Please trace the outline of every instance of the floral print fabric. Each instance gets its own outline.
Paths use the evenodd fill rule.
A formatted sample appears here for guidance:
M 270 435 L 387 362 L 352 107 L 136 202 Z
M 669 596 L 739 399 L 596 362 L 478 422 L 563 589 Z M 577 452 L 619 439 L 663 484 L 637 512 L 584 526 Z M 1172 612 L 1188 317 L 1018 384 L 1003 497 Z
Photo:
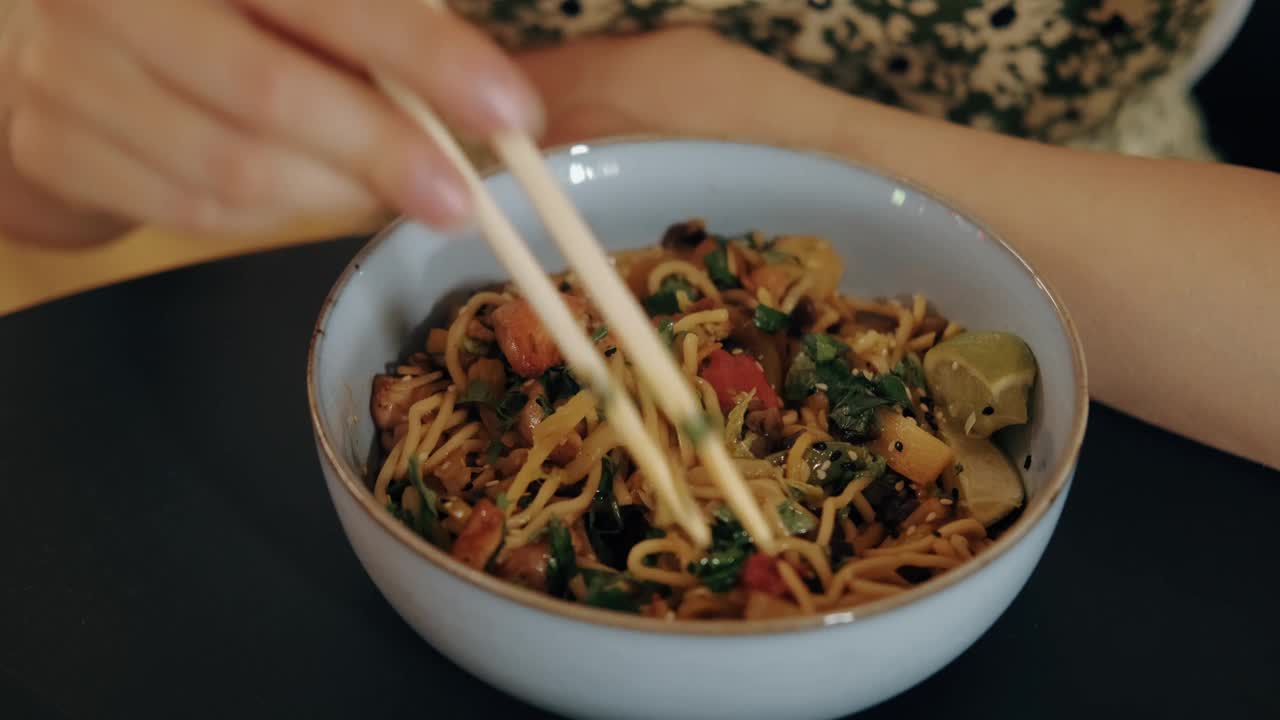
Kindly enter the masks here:
M 1201 29 L 1214 10 L 1215 0 L 453 0 L 454 8 L 489 28 L 498 39 L 512 48 L 544 45 L 586 34 L 633 32 L 675 24 L 704 23 L 828 84 L 854 94 L 964 124 L 1057 143 L 1089 144 L 1123 150 L 1134 142 L 1113 136 L 1127 122 L 1127 133 L 1140 132 L 1146 118 L 1176 122 L 1172 129 L 1186 135 L 1185 128 L 1199 122 L 1185 97 L 1179 107 L 1169 108 L 1169 92 L 1151 92 L 1149 86 L 1168 75 L 1193 47 Z M 1174 137 L 1135 149 L 1146 154 L 1194 154 Z M 1141 108 L 1125 107 L 1125 100 L 1147 96 Z

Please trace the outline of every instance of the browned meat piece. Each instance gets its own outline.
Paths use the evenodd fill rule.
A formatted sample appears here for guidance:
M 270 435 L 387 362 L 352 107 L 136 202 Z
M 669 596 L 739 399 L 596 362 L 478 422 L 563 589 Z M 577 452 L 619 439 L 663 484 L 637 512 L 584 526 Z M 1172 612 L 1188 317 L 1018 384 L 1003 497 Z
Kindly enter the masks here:
M 516 427 L 521 437 L 532 447 L 533 441 L 533 431 L 545 418 L 545 414 L 537 399 L 546 397 L 545 391 L 540 383 L 533 383 L 525 388 L 528 395 L 528 400 L 518 416 Z M 576 435 L 570 435 L 552 451 L 549 457 L 550 461 L 561 466 L 566 466 L 576 457 L 582 446 L 582 439 Z
M 478 570 L 483 570 L 502 544 L 505 532 L 505 517 L 501 510 L 490 500 L 482 499 L 473 506 L 466 525 L 452 547 L 451 555 L 465 564 Z
M 548 369 L 563 362 L 562 356 L 554 340 L 539 319 L 530 304 L 523 298 L 501 306 L 492 312 L 491 317 L 499 346 L 513 369 L 523 377 L 529 378 L 541 376 Z M 581 321 L 586 321 L 586 302 L 580 298 L 569 295 L 561 295 L 571 312 Z
M 512 551 L 502 562 L 496 571 L 499 576 L 507 580 L 530 589 L 542 592 L 546 592 L 546 574 L 550 556 L 549 542 L 543 541 L 520 547 Z
M 406 422 L 408 410 L 413 403 L 428 397 L 428 388 L 407 378 L 382 374 L 374 376 L 371 400 L 371 411 L 376 426 L 382 430 L 393 429 L 396 425 Z

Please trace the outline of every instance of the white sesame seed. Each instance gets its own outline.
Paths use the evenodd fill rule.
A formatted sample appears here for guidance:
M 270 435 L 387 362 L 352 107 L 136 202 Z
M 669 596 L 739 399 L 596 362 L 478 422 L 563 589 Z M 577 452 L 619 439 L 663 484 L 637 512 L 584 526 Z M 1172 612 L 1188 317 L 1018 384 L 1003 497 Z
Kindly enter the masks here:
M 926 522 L 931 522 L 936 519 L 937 515 L 936 512 L 930 512 L 925 519 Z
M 829 470 L 832 464 L 831 460 L 827 459 L 822 463 L 821 468 L 823 470 Z
M 958 370 L 958 362 L 954 360 L 951 364 L 951 368 L 954 372 L 954 370 Z
M 940 504 L 948 506 L 953 504 L 953 500 L 950 498 L 944 498 L 940 500 Z
M 904 481 L 900 481 L 895 484 L 895 491 L 900 492 L 904 489 Z
M 736 355 L 741 355 L 744 351 L 740 348 L 734 348 L 731 352 L 731 354 Z
M 906 535 L 909 536 L 913 535 L 916 531 L 916 529 L 917 529 L 915 525 L 912 525 L 907 528 Z
M 829 390 L 829 386 L 825 383 L 816 383 L 814 387 L 818 390 L 825 392 Z
M 488 488 L 496 486 L 501 482 L 495 479 L 487 482 L 484 487 Z
M 819 480 L 826 480 L 828 474 L 826 470 L 822 469 L 818 469 L 815 474 Z

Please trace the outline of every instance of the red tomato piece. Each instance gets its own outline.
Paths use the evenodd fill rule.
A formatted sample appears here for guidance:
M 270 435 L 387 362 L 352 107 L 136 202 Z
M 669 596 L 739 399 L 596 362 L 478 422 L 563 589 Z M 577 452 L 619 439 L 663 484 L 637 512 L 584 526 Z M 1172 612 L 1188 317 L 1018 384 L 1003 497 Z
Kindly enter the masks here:
M 743 586 L 747 589 L 762 592 L 777 597 L 783 597 L 787 595 L 788 589 L 777 568 L 775 559 L 762 553 L 756 553 L 748 557 L 744 565 L 742 579 Z
M 764 409 L 781 408 L 782 402 L 776 391 L 768 382 L 763 370 L 754 357 L 747 354 L 734 355 L 723 350 L 716 350 L 709 355 L 707 364 L 701 375 L 716 391 L 722 410 L 727 413 L 732 409 L 739 394 L 754 390 Z

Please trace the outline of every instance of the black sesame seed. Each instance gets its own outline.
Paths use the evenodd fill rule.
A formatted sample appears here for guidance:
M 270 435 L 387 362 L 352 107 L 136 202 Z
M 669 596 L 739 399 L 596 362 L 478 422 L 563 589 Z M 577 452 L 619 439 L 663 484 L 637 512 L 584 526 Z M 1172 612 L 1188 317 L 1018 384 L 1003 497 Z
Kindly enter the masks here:
M 1008 27 L 1017 17 L 1017 12 L 1011 4 L 1003 7 L 992 13 L 990 20 L 992 26 L 998 28 Z
M 900 441 L 895 441 L 894 446 L 894 450 L 901 453 L 904 449 L 904 444 Z
M 611 347 L 604 351 L 604 355 L 607 357 L 612 357 L 617 351 L 617 346 Z
M 827 448 L 827 444 L 824 442 L 813 443 L 813 449 L 819 452 L 824 452 Z
M 582 9 L 579 0 L 565 0 L 561 3 L 560 8 L 561 12 L 566 15 L 571 17 L 579 15 Z
M 566 281 L 562 281 L 559 286 L 559 290 L 562 292 L 569 292 L 573 287 Z
M 927 395 L 920 398 L 920 402 L 928 408 L 933 409 L 935 402 L 933 398 Z
M 843 452 L 836 450 L 831 453 L 829 458 L 832 463 L 838 462 L 843 456 Z
M 1024 470 L 1029 470 L 1032 464 L 1032 457 L 1029 453 L 1025 458 L 1023 464 Z
M 910 67 L 910 63 L 908 59 L 900 55 L 891 58 L 887 65 L 889 72 L 896 74 L 904 74 Z
M 982 414 L 985 416 L 990 416 L 994 414 L 994 408 L 991 406 L 985 406 L 982 410 Z

